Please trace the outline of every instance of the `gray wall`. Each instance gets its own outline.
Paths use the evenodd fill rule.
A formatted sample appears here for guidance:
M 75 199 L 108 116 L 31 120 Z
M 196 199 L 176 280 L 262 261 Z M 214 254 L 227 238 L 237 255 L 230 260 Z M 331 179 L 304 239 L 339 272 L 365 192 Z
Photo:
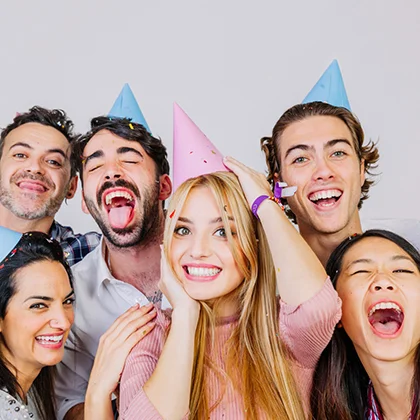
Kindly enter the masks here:
M 161 136 L 170 149 L 172 140 L 172 102 L 177 101 L 223 153 L 233 155 L 248 165 L 264 170 L 264 162 L 258 146 L 260 137 L 268 134 L 281 113 L 290 106 L 301 101 L 332 59 L 339 59 L 352 108 L 362 122 L 368 138 L 379 139 L 381 158 L 379 170 L 382 174 L 362 212 L 363 218 L 418 218 L 419 198 L 417 183 L 420 178 L 419 105 L 417 99 L 420 89 L 420 2 L 413 0 L 354 0 L 350 1 L 316 0 L 291 1 L 277 0 L 214 0 L 210 1 L 192 0 L 69 1 L 63 2 L 48 0 L 35 2 L 27 0 L 18 2 L 4 1 L 0 7 L 0 46 L 1 55 L 0 92 L 0 125 L 4 127 L 14 116 L 16 111 L 23 111 L 35 104 L 66 109 L 80 131 L 86 130 L 91 117 L 108 112 L 124 83 L 129 82 L 154 134 Z M 81 216 L 79 195 L 60 210 L 58 220 L 72 225 L 80 232 L 95 227 L 89 216 Z

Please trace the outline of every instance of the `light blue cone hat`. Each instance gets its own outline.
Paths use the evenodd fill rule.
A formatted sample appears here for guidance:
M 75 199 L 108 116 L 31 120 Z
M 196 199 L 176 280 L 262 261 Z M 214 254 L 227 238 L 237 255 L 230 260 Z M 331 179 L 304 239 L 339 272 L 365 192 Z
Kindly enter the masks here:
M 332 62 L 302 102 L 303 104 L 316 101 L 324 102 L 337 107 L 343 107 L 351 111 L 351 109 L 346 92 L 341 72 L 337 60 L 333 60 Z
M 110 117 L 131 118 L 132 122 L 140 124 L 144 126 L 149 133 L 151 132 L 149 127 L 138 104 L 132 91 L 128 83 L 126 83 L 120 93 L 108 115 Z
M 23 235 L 22 234 L 0 226 L 0 264 L 14 248 L 17 244 Z

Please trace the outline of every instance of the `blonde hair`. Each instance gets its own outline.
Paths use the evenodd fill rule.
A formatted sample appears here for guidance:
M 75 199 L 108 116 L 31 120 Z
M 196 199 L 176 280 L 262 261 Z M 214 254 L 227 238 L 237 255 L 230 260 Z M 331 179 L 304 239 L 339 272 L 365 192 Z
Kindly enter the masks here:
M 195 336 L 195 349 L 190 398 L 190 419 L 207 420 L 212 410 L 219 404 L 223 397 L 223 389 L 215 404 L 210 408 L 207 394 L 205 368 L 214 369 L 216 374 L 223 380 L 230 380 L 243 398 L 244 412 L 248 420 L 257 420 L 262 414 L 267 418 L 302 420 L 305 416 L 289 363 L 287 350 L 279 338 L 278 307 L 276 292 L 275 270 L 264 231 L 251 212 L 237 178 L 234 174 L 226 172 L 218 172 L 186 180 L 176 191 L 171 201 L 167 214 L 171 216 L 166 221 L 164 236 L 164 245 L 166 256 L 174 273 L 173 263 L 169 257 L 173 235 L 181 211 L 192 188 L 207 187 L 213 194 L 221 214 L 231 252 L 244 276 L 244 281 L 235 291 L 212 304 L 201 302 L 201 309 Z M 226 372 L 217 369 L 211 359 L 211 351 L 215 338 L 215 313 L 219 302 L 232 297 L 238 299 L 240 311 L 238 323 L 227 342 L 227 364 Z M 229 216 L 233 217 L 236 225 L 237 235 L 235 240 L 230 229 Z

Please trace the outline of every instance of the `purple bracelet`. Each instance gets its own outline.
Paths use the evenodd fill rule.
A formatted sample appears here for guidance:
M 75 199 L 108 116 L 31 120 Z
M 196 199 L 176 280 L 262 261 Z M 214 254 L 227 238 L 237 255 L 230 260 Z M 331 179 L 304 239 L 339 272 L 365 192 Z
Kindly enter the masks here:
M 264 201 L 270 197 L 267 195 L 262 195 L 258 197 L 254 200 L 254 201 L 251 208 L 252 212 L 257 219 L 259 219 L 257 212 L 259 207 L 263 201 Z

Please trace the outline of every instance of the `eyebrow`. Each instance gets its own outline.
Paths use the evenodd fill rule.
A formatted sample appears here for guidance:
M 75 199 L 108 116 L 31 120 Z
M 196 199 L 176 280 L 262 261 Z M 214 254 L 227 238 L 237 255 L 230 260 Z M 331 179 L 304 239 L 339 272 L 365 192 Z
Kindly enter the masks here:
M 298 144 L 296 145 L 291 147 L 286 151 L 285 158 L 286 158 L 295 150 L 300 150 L 307 151 L 309 150 L 314 151 L 316 147 L 303 144 Z M 352 145 L 350 141 L 346 139 L 334 139 L 327 141 L 324 146 L 324 150 L 325 149 L 335 146 L 335 145 L 340 143 L 344 143 L 351 147 L 352 147 Z
M 54 300 L 53 298 L 46 296 L 30 296 L 32 297 L 28 297 L 24 302 L 25 302 L 32 299 L 42 300 L 50 302 Z M 62 300 L 66 300 L 67 299 L 74 294 L 74 290 L 69 291 L 71 292 Z
M 105 156 L 102 150 L 97 150 L 85 158 L 84 166 L 85 164 L 85 167 L 87 163 L 91 160 L 97 158 Z
M 359 263 L 371 263 L 374 261 L 371 259 L 366 259 L 363 258 L 352 261 L 348 266 L 347 269 L 348 269 L 352 266 Z M 402 255 L 396 255 L 391 258 L 392 262 L 393 261 L 405 260 L 410 262 L 413 263 L 412 259 L 406 256 Z
M 18 142 L 10 146 L 9 151 L 16 147 L 23 147 L 28 149 L 33 150 L 33 147 L 27 143 L 23 142 Z M 61 154 L 64 158 L 68 158 L 67 157 L 65 153 L 62 149 L 56 148 L 52 149 L 47 150 L 47 153 L 57 153 Z
M 141 157 L 143 157 L 142 153 L 136 149 L 129 147 L 122 147 L 117 149 L 117 153 L 120 154 L 130 153 L 132 152 L 140 156 Z
M 220 223 L 222 222 L 222 218 L 220 217 L 218 217 L 211 220 L 210 220 L 209 224 L 213 224 Z M 194 224 L 190 219 L 183 217 L 179 217 L 178 220 L 185 223 Z M 228 220 L 233 222 L 234 221 L 233 217 L 229 216 L 228 215 Z

